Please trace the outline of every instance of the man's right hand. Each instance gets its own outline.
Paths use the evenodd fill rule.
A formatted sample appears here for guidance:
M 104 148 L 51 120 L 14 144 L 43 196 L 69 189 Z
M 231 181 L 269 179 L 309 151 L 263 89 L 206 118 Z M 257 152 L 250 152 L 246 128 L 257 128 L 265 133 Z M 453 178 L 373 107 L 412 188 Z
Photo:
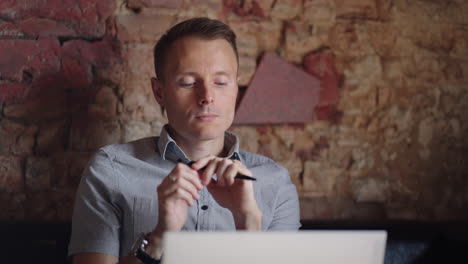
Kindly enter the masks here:
M 178 163 L 176 166 L 162 182 L 157 188 L 158 200 L 159 207 L 158 222 L 155 232 L 159 235 L 166 231 L 180 231 L 186 220 L 189 207 L 194 205 L 194 200 L 198 200 L 200 198 L 198 191 L 204 189 L 197 172 L 183 163 Z

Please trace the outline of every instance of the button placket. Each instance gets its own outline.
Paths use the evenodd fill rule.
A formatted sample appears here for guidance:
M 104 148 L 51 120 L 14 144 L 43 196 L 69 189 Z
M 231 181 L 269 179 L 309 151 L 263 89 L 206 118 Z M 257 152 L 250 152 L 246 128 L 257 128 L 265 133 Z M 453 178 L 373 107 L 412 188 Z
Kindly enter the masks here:
M 206 188 L 204 188 L 201 193 L 201 197 L 199 205 L 199 216 L 200 230 L 205 231 L 209 230 L 209 212 L 208 207 L 209 209 L 208 200 L 208 196 L 209 198 L 208 192 Z

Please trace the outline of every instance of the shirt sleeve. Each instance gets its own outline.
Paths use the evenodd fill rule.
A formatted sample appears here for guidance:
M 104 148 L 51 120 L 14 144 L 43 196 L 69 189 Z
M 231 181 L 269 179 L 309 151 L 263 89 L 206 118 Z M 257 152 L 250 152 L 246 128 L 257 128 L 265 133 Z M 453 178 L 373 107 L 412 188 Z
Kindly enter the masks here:
M 269 226 L 267 230 L 270 231 L 296 231 L 301 227 L 300 220 L 300 212 L 298 194 L 295 185 L 291 182 L 289 174 L 285 168 L 281 167 L 281 174 L 280 182 L 278 182 L 278 190 L 276 199 L 274 212 L 273 219 Z
M 116 175 L 110 158 L 103 150 L 99 150 L 90 161 L 85 169 L 76 195 L 74 209 L 72 219 L 72 227 L 71 238 L 68 252 L 69 256 L 79 253 L 90 252 L 109 254 L 118 257 L 119 255 L 119 239 L 121 211 L 116 201 L 117 199 L 115 190 L 118 186 L 117 180 L 111 177 Z

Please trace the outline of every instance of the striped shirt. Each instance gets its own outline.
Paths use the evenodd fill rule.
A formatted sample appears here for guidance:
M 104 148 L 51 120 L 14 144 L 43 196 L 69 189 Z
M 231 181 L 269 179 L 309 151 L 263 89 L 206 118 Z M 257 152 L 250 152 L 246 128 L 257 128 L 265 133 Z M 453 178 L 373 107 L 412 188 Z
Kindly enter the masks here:
M 128 255 L 134 242 L 140 233 L 152 231 L 157 226 L 158 214 L 158 202 L 156 188 L 175 166 L 178 160 L 188 162 L 189 160 L 182 150 L 170 136 L 165 126 L 159 137 L 146 138 L 123 144 L 112 145 L 101 148 L 92 158 L 85 169 L 76 196 L 72 221 L 72 232 L 68 255 L 87 252 L 96 252 L 121 257 Z M 234 134 L 225 132 L 225 147 L 228 151 L 228 158 L 237 158 L 250 170 L 257 181 L 253 182 L 255 199 L 263 214 L 262 227 L 264 231 L 287 230 L 296 230 L 300 227 L 298 194 L 295 187 L 292 183 L 287 170 L 266 157 L 240 150 L 238 138 Z M 188 211 L 188 216 L 182 230 L 195 231 L 232 231 L 236 229 L 231 211 L 219 205 L 205 188 L 199 192 L 200 198 Z

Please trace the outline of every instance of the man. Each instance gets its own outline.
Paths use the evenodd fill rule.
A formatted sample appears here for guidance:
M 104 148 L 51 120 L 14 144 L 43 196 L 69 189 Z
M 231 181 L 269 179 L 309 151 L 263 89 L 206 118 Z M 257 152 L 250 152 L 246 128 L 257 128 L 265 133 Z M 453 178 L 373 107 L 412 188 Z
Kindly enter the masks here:
M 177 24 L 163 36 L 155 47 L 155 65 L 157 78 L 151 79 L 154 95 L 158 103 L 167 111 L 168 123 L 157 138 L 146 138 L 125 144 L 108 146 L 99 150 L 86 168 L 77 194 L 73 217 L 72 234 L 69 251 L 74 263 L 155 263 L 162 257 L 162 236 L 165 231 L 193 230 L 200 231 L 231 230 L 297 230 L 299 226 L 299 210 L 297 193 L 286 170 L 268 158 L 240 150 L 237 137 L 226 131 L 233 121 L 238 90 L 238 57 L 234 34 L 228 26 L 219 21 L 203 18 L 196 18 Z M 255 177 L 257 181 L 237 179 L 236 174 Z

